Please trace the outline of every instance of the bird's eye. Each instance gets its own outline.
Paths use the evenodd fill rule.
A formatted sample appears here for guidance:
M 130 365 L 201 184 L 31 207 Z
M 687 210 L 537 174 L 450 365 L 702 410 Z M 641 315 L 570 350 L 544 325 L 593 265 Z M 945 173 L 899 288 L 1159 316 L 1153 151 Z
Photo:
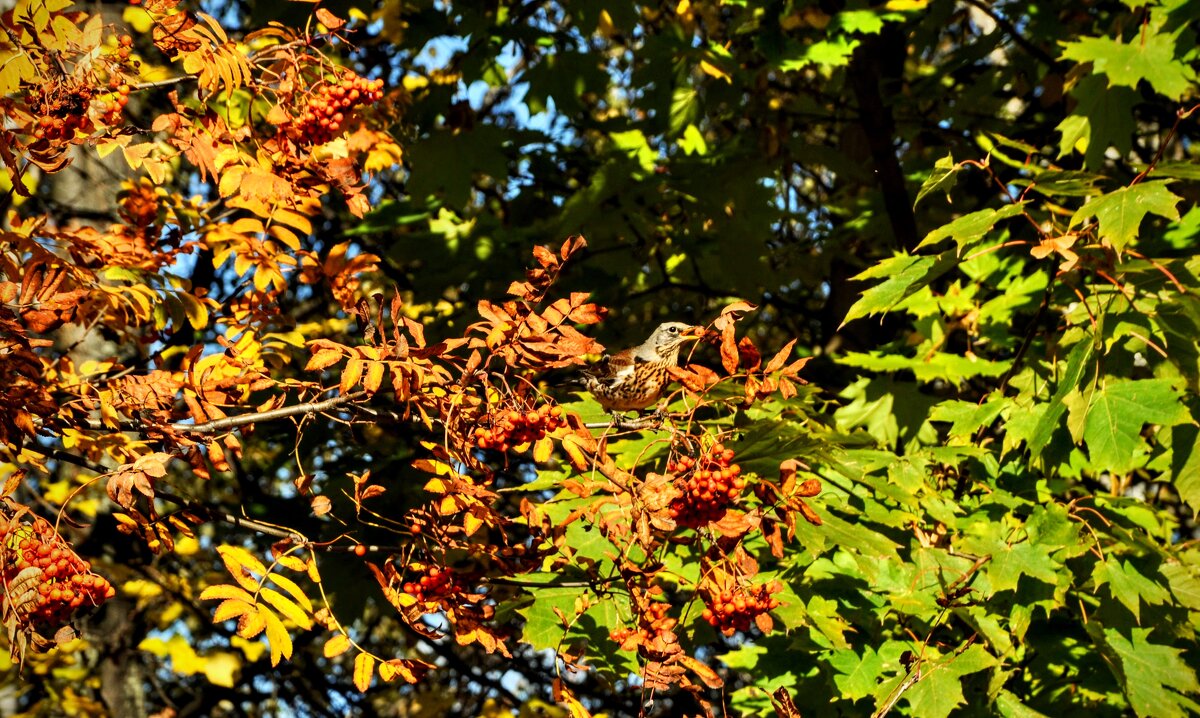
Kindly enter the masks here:
M 672 334 L 677 334 L 679 330 L 677 326 L 672 326 L 668 328 L 668 332 Z

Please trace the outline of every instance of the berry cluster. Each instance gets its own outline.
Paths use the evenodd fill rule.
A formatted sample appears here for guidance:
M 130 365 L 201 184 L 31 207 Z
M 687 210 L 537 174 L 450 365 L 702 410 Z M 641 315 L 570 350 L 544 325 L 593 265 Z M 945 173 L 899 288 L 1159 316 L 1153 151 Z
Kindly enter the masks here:
M 77 130 L 90 134 L 93 129 L 93 124 L 87 113 L 94 93 L 92 88 L 82 84 L 76 87 L 52 86 L 39 92 L 26 95 L 26 101 L 31 112 L 38 117 L 32 133 L 36 139 L 48 139 L 52 141 L 74 139 Z
M 635 650 L 638 646 L 650 644 L 655 638 L 660 638 L 665 634 L 673 630 L 677 624 L 677 620 L 667 616 L 670 604 L 664 601 L 653 601 L 646 605 L 642 614 L 639 618 L 637 630 L 624 627 L 615 629 L 610 632 L 610 639 L 620 644 L 620 650 Z
M 119 36 L 117 55 L 123 61 L 128 60 L 132 52 L 132 47 L 133 41 L 131 36 L 127 34 Z
M 740 475 L 741 467 L 731 462 L 735 453 L 718 442 L 706 453 L 697 458 L 684 456 L 668 463 L 667 471 L 678 476 L 676 486 L 682 491 L 682 495 L 673 500 L 668 508 L 669 515 L 682 525 L 695 528 L 721 519 L 727 509 L 739 496 L 746 483 Z
M 702 615 L 703 619 L 726 636 L 730 636 L 737 632 L 747 632 L 760 615 L 777 608 L 781 602 L 769 595 L 783 589 L 777 582 L 752 588 L 740 587 L 732 591 L 727 590 L 709 597 Z
M 515 446 L 540 440 L 548 433 L 566 425 L 561 407 L 544 404 L 536 409 L 524 412 L 513 410 L 501 414 L 499 420 L 494 422 L 492 428 L 480 427 L 474 430 L 474 445 L 481 449 L 492 449 L 504 452 Z
M 321 144 L 329 141 L 346 126 L 348 117 L 357 106 L 378 101 L 383 95 L 383 79 L 369 80 L 350 71 L 346 71 L 339 82 L 323 84 L 315 96 L 311 98 L 298 123 L 300 134 L 314 144 Z
M 79 558 L 61 539 L 46 522 L 39 520 L 34 524 L 16 523 L 10 525 L 7 519 L 0 517 L 0 551 L 3 555 L 3 585 L 11 586 L 17 583 L 17 575 L 30 568 L 37 568 L 41 572 L 35 595 L 24 599 L 17 607 L 31 622 L 55 627 L 64 623 L 79 609 L 85 606 L 98 606 L 115 595 L 115 590 L 104 577 L 91 573 L 89 563 Z
M 437 566 L 428 566 L 418 580 L 405 582 L 401 589 L 416 598 L 418 602 L 426 603 L 439 601 L 449 596 L 469 591 L 469 587 L 463 577 L 457 575 L 451 570 Z

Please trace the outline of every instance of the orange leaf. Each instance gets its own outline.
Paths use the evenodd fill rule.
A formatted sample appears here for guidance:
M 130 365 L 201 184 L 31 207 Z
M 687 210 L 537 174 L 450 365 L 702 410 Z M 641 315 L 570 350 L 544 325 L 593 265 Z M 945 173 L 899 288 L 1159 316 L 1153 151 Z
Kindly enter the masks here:
M 348 362 L 346 369 L 343 372 L 340 383 L 340 390 L 343 395 L 348 393 L 360 382 L 366 362 L 360 359 L 353 359 Z
M 562 438 L 562 445 L 569 457 L 574 467 L 580 471 L 586 471 L 589 465 L 589 460 L 582 450 L 580 444 L 580 440 L 571 434 Z
M 416 683 L 427 668 L 427 664 L 403 659 L 392 659 L 379 665 L 379 675 L 385 681 L 390 682 L 399 677 L 408 683 Z
M 382 383 L 386 366 L 383 362 L 378 361 L 369 363 L 363 387 L 368 395 L 372 395 L 378 390 Z
M 786 687 L 779 687 L 772 695 L 772 703 L 779 718 L 801 718 L 801 714 L 790 695 Z
M 324 348 L 316 351 L 305 366 L 305 371 L 319 371 L 335 364 L 340 361 L 343 355 L 339 349 Z
M 317 19 L 327 28 L 333 32 L 345 25 L 345 20 L 340 19 L 325 8 L 318 8 L 315 12 Z
M 720 349 L 722 364 L 727 374 L 734 374 L 738 368 L 739 358 L 737 343 L 735 337 L 735 328 L 733 324 L 729 323 L 722 329 L 721 336 L 721 344 Z
M 325 496 L 316 496 L 311 500 L 310 505 L 314 514 L 319 516 L 324 515 L 330 512 L 332 508 L 331 502 L 329 498 Z
M 782 368 L 787 359 L 791 354 L 793 348 L 796 343 L 796 339 L 791 339 L 769 362 L 764 371 L 769 374 L 777 371 Z
M 354 664 L 353 681 L 355 686 L 361 692 L 366 692 L 370 686 L 373 677 L 376 659 L 368 653 L 361 653 L 356 656 Z
M 724 682 L 720 677 L 711 667 L 692 656 L 684 654 L 680 657 L 680 661 L 697 675 L 709 687 L 715 689 L 719 689 L 724 686 Z

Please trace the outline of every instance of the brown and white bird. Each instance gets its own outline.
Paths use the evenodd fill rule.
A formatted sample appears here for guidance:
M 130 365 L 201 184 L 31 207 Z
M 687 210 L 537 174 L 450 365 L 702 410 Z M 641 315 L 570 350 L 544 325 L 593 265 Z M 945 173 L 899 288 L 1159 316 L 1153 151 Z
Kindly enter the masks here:
M 597 363 L 581 371 L 581 383 L 604 409 L 610 412 L 620 412 L 645 409 L 656 402 L 663 394 L 670 381 L 669 367 L 676 366 L 680 349 L 686 341 L 698 339 L 700 335 L 696 327 L 680 322 L 668 322 L 659 325 L 645 342 L 640 345 L 604 357 Z

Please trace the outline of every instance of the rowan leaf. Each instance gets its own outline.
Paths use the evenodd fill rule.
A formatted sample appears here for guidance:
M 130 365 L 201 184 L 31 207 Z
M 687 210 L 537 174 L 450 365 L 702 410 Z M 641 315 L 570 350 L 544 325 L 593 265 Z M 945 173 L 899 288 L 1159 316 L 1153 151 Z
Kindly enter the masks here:
M 213 620 L 214 624 L 223 622 L 231 619 L 240 617 L 257 610 L 254 602 L 231 598 L 223 601 L 219 604 L 214 611 Z
M 260 591 L 260 597 L 274 608 L 282 615 L 306 630 L 312 628 L 312 620 L 308 613 L 296 603 L 275 590 L 264 586 Z
M 376 659 L 372 655 L 365 653 L 360 653 L 355 657 L 353 673 L 353 681 L 356 688 L 361 692 L 365 693 L 370 687 L 374 674 Z
M 340 349 L 330 348 L 322 348 L 312 347 L 315 351 L 308 362 L 305 366 L 305 371 L 319 371 L 329 367 L 337 363 L 343 358 L 344 354 Z
M 204 589 L 199 596 L 200 600 L 238 599 L 253 604 L 254 599 L 251 593 L 240 587 L 227 584 L 220 584 L 210 586 Z
M 253 592 L 257 591 L 259 586 L 258 581 L 252 574 L 266 575 L 267 571 L 262 562 L 240 546 L 222 545 L 216 549 L 221 556 L 227 569 L 238 584 L 248 591 Z
M 279 617 L 267 607 L 260 605 L 258 612 L 265 624 L 265 632 L 271 652 L 271 666 L 277 665 L 282 658 L 290 659 L 293 651 L 293 644 L 290 636 Z
M 313 605 L 311 601 L 299 586 L 291 579 L 276 572 L 273 572 L 268 575 L 268 580 L 289 593 L 294 600 L 308 612 L 313 611 Z M 302 571 L 306 569 L 306 564 L 299 559 L 295 559 L 296 564 L 288 567 L 293 570 Z M 284 557 L 280 557 L 280 563 L 283 563 Z
M 337 633 L 325 642 L 323 649 L 323 655 L 327 658 L 333 658 L 346 652 L 352 645 L 349 637 L 341 633 Z

